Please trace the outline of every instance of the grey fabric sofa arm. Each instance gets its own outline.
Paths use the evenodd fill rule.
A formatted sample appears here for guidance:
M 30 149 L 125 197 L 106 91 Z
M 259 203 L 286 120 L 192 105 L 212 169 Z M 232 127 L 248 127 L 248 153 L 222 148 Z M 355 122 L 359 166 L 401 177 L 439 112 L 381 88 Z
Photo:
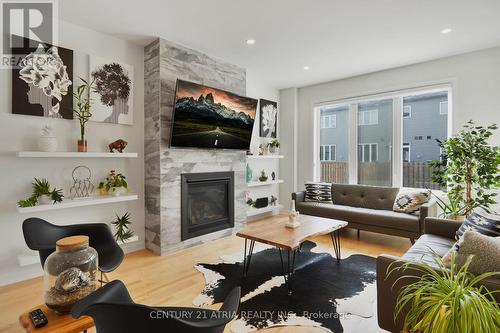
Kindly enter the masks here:
M 433 217 L 437 216 L 437 203 L 436 199 L 432 198 L 429 201 L 420 207 L 419 220 L 420 235 L 425 233 L 425 218 L 429 217 Z
M 454 220 L 431 217 L 427 217 L 425 220 L 425 225 L 424 229 L 426 234 L 432 234 L 440 236 L 447 238 L 454 239 L 457 231 L 461 227 L 462 222 Z
M 304 202 L 305 198 L 305 191 L 298 191 L 300 192 L 296 192 L 292 193 L 292 200 L 295 200 L 297 202 Z

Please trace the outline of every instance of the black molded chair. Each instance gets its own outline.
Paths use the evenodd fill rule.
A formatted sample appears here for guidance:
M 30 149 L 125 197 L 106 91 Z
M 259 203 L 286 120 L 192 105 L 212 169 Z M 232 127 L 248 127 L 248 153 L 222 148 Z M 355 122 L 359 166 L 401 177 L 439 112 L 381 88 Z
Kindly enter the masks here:
M 45 261 L 50 254 L 55 251 L 56 241 L 65 237 L 77 235 L 85 235 L 89 237 L 89 245 L 95 249 L 98 253 L 98 262 L 100 273 L 108 273 L 116 269 L 122 263 L 124 256 L 123 251 L 114 238 L 109 226 L 103 223 L 79 224 L 59 226 L 50 223 L 40 218 L 28 218 L 23 223 L 23 232 L 26 244 L 30 249 L 38 251 L 42 267 L 44 266 Z
M 134 303 L 123 283 L 119 280 L 114 280 L 89 295 L 73 305 L 71 312 L 73 318 L 78 318 L 84 314 L 93 318 L 98 333 L 125 333 L 129 332 L 154 333 L 168 332 L 197 333 L 222 333 L 225 327 L 236 315 L 239 308 L 241 291 L 239 287 L 233 289 L 226 298 L 220 310 L 215 310 L 196 308 L 168 307 L 151 307 Z

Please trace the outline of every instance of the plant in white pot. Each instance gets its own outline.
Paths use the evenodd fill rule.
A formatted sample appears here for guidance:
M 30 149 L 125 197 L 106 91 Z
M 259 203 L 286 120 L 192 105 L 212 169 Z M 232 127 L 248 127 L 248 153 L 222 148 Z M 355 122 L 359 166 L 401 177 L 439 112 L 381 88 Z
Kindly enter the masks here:
M 120 173 L 116 173 L 116 171 L 115 170 L 111 170 L 109 175 L 106 179 L 105 188 L 107 192 L 114 196 L 118 196 L 126 194 L 128 190 L 128 185 L 126 179 L 124 175 Z
M 63 196 L 62 189 L 51 188 L 50 184 L 46 178 L 40 179 L 34 178 L 32 185 L 33 190 L 32 194 L 29 198 L 18 201 L 18 206 L 22 208 L 31 207 L 35 206 L 39 204 L 49 204 L 52 202 L 53 204 L 62 202 Z
M 272 139 L 267 145 L 271 154 L 278 154 L 279 152 L 280 143 L 278 139 Z

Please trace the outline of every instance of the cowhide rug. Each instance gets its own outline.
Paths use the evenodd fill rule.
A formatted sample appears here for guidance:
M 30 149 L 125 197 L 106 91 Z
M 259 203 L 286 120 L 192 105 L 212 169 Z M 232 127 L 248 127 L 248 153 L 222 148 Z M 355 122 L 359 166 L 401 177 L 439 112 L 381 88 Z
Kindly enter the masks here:
M 193 302 L 196 306 L 205 306 L 222 302 L 231 289 L 238 285 L 242 287 L 241 313 L 231 327 L 232 332 L 238 333 L 251 332 L 261 329 L 276 326 L 308 326 L 319 327 L 328 332 L 381 332 L 377 324 L 375 307 L 376 291 L 375 258 L 362 255 L 352 255 L 339 261 L 327 253 L 315 253 L 311 251 L 317 244 L 307 241 L 303 244 L 301 253 L 296 257 L 295 274 L 292 281 L 293 291 L 292 295 L 288 295 L 284 280 L 278 251 L 273 248 L 256 244 L 249 272 L 246 278 L 242 277 L 243 263 L 243 252 L 231 255 L 221 256 L 223 263 L 213 264 L 198 264 L 194 267 L 205 275 L 206 286 Z

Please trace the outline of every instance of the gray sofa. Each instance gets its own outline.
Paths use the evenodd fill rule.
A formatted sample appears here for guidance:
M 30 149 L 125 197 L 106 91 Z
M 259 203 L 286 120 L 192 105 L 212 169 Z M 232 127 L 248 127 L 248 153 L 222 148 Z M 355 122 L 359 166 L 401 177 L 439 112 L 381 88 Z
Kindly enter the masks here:
M 433 200 L 422 206 L 418 215 L 396 212 L 393 211 L 393 207 L 394 201 L 399 191 L 399 188 L 341 184 L 332 184 L 332 199 L 333 203 L 305 202 L 305 191 L 297 192 L 292 194 L 292 199 L 295 199 L 296 205 L 296 210 L 303 214 L 342 220 L 349 222 L 348 228 L 374 232 L 410 238 L 412 242 L 423 234 L 424 230 L 424 219 L 428 216 L 436 216 L 437 212 L 437 205 Z
M 411 248 L 401 257 L 386 255 L 381 255 L 377 257 L 377 301 L 378 323 L 380 328 L 393 332 L 401 332 L 403 327 L 403 323 L 407 310 L 400 316 L 394 320 L 394 312 L 397 297 L 402 287 L 412 283 L 414 279 L 401 277 L 412 274 L 420 277 L 421 273 L 413 269 L 408 270 L 400 270 L 388 275 L 388 271 L 389 267 L 394 268 L 398 267 L 407 262 L 424 262 L 435 267 L 434 261 L 432 257 L 432 251 L 442 257 L 448 252 L 455 242 L 455 234 L 462 223 L 453 220 L 433 218 L 425 218 L 425 232 Z M 491 277 L 484 280 L 480 283 L 491 291 L 497 291 L 494 295 L 496 301 L 500 303 L 500 278 L 496 277 Z

